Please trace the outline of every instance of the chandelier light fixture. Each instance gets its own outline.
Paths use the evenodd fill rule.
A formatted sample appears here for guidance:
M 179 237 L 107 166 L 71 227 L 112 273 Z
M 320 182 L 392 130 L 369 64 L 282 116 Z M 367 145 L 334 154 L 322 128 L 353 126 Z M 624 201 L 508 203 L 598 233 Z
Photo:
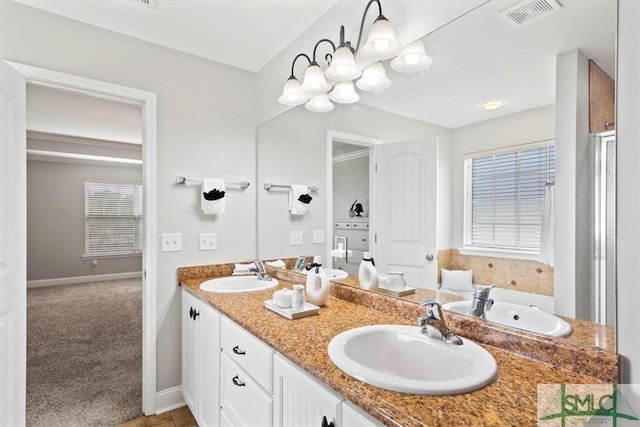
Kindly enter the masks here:
M 383 14 L 380 0 L 370 0 L 363 13 L 357 43 L 354 50 L 350 41 L 345 41 L 344 26 L 340 26 L 340 39 L 337 47 L 331 40 L 324 38 L 315 43 L 311 59 L 306 53 L 299 53 L 294 59 L 291 66 L 291 74 L 284 86 L 282 94 L 278 99 L 281 104 L 293 106 L 304 104 L 308 110 L 316 112 L 327 112 L 334 109 L 334 103 L 347 104 L 358 102 L 360 97 L 355 88 L 365 91 L 379 91 L 389 88 L 392 84 L 391 80 L 387 77 L 385 67 L 381 61 L 391 59 L 390 68 L 401 73 L 411 73 L 420 71 L 429 67 L 433 61 L 426 53 L 422 41 L 418 40 L 406 46 L 402 47 L 396 39 L 393 27 Z M 379 13 L 369 30 L 367 41 L 360 47 L 365 20 L 370 7 L 373 3 L 377 4 Z M 300 83 L 294 73 L 296 61 L 301 58 L 305 58 L 309 64 Z M 323 43 L 329 44 L 332 50 L 319 63 L 316 57 L 318 46 Z M 357 54 L 374 63 L 361 70 L 356 64 L 355 58 Z M 325 68 L 320 67 L 326 62 Z

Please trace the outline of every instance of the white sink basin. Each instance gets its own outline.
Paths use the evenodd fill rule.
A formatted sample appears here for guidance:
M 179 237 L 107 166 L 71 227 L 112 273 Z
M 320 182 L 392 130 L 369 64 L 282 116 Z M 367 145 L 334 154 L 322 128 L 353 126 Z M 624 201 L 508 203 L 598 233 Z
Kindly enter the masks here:
M 270 281 L 261 281 L 255 276 L 236 276 L 234 277 L 225 277 L 208 280 L 204 282 L 200 285 L 200 289 L 208 292 L 223 293 L 240 293 L 264 290 L 277 286 L 279 282 L 275 279 L 271 279 Z
M 513 304 L 501 302 L 494 302 L 493 306 L 486 314 L 486 319 L 493 322 L 504 325 L 535 333 L 553 337 L 564 337 L 569 336 L 572 332 L 572 328 L 570 324 L 564 320 L 552 314 L 534 308 Z M 471 307 L 471 301 L 458 301 L 449 303 L 443 304 L 443 309 L 463 314 L 467 314 Z
M 346 278 L 349 274 L 345 271 L 337 269 L 328 269 L 322 268 L 322 269 L 331 281 L 332 280 L 340 280 Z M 303 275 L 308 273 L 307 269 L 302 271 Z
M 497 365 L 492 355 L 483 348 L 467 339 L 460 345 L 449 344 L 422 334 L 420 327 L 399 325 L 371 325 L 348 330 L 337 335 L 332 339 L 328 347 L 329 357 L 336 366 L 349 375 L 366 383 L 389 390 L 412 394 L 429 395 L 449 395 L 469 392 L 480 388 L 492 382 L 497 375 Z

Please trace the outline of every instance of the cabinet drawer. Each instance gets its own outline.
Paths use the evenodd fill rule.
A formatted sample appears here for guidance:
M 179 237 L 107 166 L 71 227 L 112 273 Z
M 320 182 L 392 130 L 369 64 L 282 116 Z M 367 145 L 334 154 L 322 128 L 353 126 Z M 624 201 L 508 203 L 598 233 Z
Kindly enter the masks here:
M 223 316 L 221 323 L 221 346 L 223 353 L 227 355 L 251 375 L 267 392 L 272 393 L 272 380 L 273 350 L 242 328 Z
M 220 370 L 220 390 L 221 422 L 238 427 L 271 427 L 273 423 L 273 399 L 239 366 L 224 353 L 222 352 Z

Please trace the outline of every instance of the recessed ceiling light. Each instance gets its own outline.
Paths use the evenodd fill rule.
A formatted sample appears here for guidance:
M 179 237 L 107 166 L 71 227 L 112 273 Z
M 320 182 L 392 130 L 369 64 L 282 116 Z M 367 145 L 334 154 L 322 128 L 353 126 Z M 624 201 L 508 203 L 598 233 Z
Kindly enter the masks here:
M 487 101 L 481 104 L 481 108 L 486 111 L 491 111 L 499 109 L 503 104 L 504 106 L 504 102 L 499 100 L 493 100 L 491 101 Z

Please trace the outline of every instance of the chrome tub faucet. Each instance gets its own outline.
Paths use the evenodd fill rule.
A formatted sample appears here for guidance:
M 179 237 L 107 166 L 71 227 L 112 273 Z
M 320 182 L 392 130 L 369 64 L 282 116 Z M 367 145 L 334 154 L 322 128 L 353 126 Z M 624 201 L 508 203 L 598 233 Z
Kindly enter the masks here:
M 471 308 L 467 314 L 476 317 L 486 319 L 486 314 L 491 308 L 494 302 L 489 296 L 490 290 L 496 286 L 492 285 L 490 286 L 477 286 L 473 293 L 473 298 Z

